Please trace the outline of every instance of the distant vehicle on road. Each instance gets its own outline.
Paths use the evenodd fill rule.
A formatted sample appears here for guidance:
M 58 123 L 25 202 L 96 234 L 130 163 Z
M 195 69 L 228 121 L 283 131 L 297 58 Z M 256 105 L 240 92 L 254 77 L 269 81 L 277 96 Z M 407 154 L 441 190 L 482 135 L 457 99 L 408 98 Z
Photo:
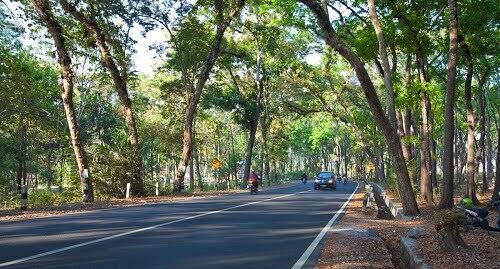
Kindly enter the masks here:
M 331 172 L 326 171 L 322 171 L 317 174 L 314 179 L 315 179 L 314 184 L 314 189 L 317 190 L 324 188 L 332 190 L 336 190 L 336 185 L 335 174 Z

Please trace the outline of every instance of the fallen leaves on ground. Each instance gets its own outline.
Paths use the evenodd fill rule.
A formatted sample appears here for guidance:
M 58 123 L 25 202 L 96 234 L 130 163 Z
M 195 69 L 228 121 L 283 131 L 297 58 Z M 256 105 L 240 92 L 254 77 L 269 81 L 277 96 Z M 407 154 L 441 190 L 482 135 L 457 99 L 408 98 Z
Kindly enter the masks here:
M 388 258 L 379 246 L 342 238 L 336 238 L 335 234 L 329 236 L 326 241 L 317 264 L 318 268 L 323 269 L 388 268 L 407 268 L 402 263 L 401 259 L 399 239 L 410 229 L 417 226 L 424 230 L 424 235 L 418 239 L 422 255 L 426 263 L 430 264 L 435 269 L 469 268 L 480 269 L 500 269 L 500 233 L 475 230 L 464 233 L 463 237 L 469 248 L 454 252 L 446 252 L 441 250 L 437 241 L 438 236 L 433 225 L 433 220 L 438 211 L 429 206 L 420 206 L 421 214 L 409 221 L 405 221 L 397 219 L 389 220 L 377 219 L 377 214 L 373 209 L 363 213 L 362 206 L 363 193 L 357 193 L 348 207 L 346 215 L 333 228 L 355 227 L 375 230 L 384 241 L 385 245 L 391 256 L 392 264 L 388 263 Z M 490 225 L 494 225 L 497 216 L 495 212 L 490 211 Z M 490 196 L 486 193 L 483 197 L 483 202 Z

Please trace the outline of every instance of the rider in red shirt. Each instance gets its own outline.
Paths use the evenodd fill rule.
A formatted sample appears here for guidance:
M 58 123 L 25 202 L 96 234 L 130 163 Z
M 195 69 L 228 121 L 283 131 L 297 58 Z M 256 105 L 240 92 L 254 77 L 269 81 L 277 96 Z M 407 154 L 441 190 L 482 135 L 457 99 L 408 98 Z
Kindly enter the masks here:
M 259 179 L 257 173 L 254 171 L 252 171 L 249 176 L 248 183 L 254 185 L 258 188 L 258 183 Z

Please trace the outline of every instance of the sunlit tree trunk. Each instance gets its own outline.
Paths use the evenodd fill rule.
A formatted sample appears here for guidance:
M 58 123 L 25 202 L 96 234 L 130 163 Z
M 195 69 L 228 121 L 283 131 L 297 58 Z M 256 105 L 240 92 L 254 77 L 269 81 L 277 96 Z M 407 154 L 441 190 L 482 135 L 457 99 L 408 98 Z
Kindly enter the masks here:
M 132 107 L 132 103 L 129 97 L 126 78 L 127 74 L 127 70 L 119 70 L 107 43 L 109 41 L 97 22 L 93 17 L 87 17 L 76 9 L 77 8 L 66 0 L 60 0 L 62 8 L 80 22 L 93 36 L 95 38 L 96 44 L 100 52 L 101 61 L 109 73 L 120 101 L 122 115 L 128 130 L 129 140 L 132 150 L 133 172 L 133 179 L 131 191 L 132 195 L 137 196 L 142 196 L 144 191 L 144 184 L 142 174 L 142 161 L 135 117 Z M 118 43 L 113 45 L 117 47 Z
M 391 69 L 390 69 L 385 40 L 381 24 L 376 13 L 375 0 L 368 0 L 369 15 L 375 30 L 377 36 L 379 48 L 379 54 L 382 64 L 384 77 L 384 83 L 386 88 L 387 98 L 387 112 L 389 121 L 392 126 L 396 126 L 395 98 L 391 76 Z
M 430 146 L 430 130 L 428 121 L 429 117 L 430 103 L 428 95 L 425 93 L 421 93 L 421 112 L 422 118 L 420 136 L 420 143 L 421 141 L 420 150 L 420 187 L 422 196 L 427 204 L 433 204 L 433 197 L 431 177 L 431 169 Z
M 487 178 L 486 157 L 486 113 L 486 106 L 485 101 L 486 103 L 485 96 L 483 86 L 484 82 L 480 81 L 479 84 L 479 98 L 478 102 L 479 110 L 479 127 L 480 137 L 478 142 L 477 163 L 478 168 L 477 169 L 477 175 L 479 175 L 479 166 L 482 165 L 482 172 L 481 176 L 482 182 L 482 187 L 481 189 L 482 193 L 486 192 L 489 187 L 489 183 Z M 479 183 L 479 178 L 475 181 Z M 487 78 L 482 78 L 481 80 L 485 80 Z
M 459 36 L 459 43 L 462 48 L 464 56 L 467 66 L 467 72 L 465 82 L 465 101 L 467 112 L 466 116 L 467 118 L 467 179 L 466 190 L 467 196 L 473 200 L 474 204 L 478 204 L 479 202 L 476 196 L 476 167 L 475 158 L 476 160 L 475 149 L 475 114 L 473 109 L 472 100 L 472 87 L 473 65 L 473 61 L 468 47 L 463 37 Z
M 54 42 L 58 58 L 58 62 L 61 70 L 62 82 L 62 88 L 61 95 L 71 138 L 71 142 L 78 167 L 79 176 L 81 179 L 81 183 L 83 191 L 83 198 L 84 202 L 92 202 L 94 198 L 93 188 L 87 156 L 80 136 L 80 132 L 74 107 L 73 98 L 73 89 L 74 85 L 73 80 L 73 71 L 71 65 L 71 59 L 67 50 L 63 33 L 62 27 L 53 16 L 49 4 L 46 0 L 33 0 L 32 2 L 36 9 L 40 17 L 44 22 Z M 86 179 L 80 176 L 84 170 L 88 170 Z
M 453 156 L 454 130 L 454 115 L 455 93 L 457 67 L 458 33 L 458 23 L 457 4 L 456 0 L 448 0 L 449 15 L 449 37 L 450 41 L 448 59 L 447 87 L 445 100 L 443 147 L 443 178 L 441 186 L 440 199 L 440 208 L 452 208 L 454 204 Z
M 485 162 L 486 164 L 486 182 L 490 182 L 492 180 L 493 174 L 493 161 L 492 163 L 493 155 L 493 146 L 491 136 L 492 129 L 491 126 L 491 115 L 487 117 L 488 122 L 487 127 L 488 125 L 488 130 L 486 133 L 486 145 L 487 143 L 486 158 Z
M 419 211 L 409 177 L 407 167 L 402 153 L 401 142 L 400 138 L 397 133 L 396 126 L 392 124 L 386 117 L 374 86 L 363 63 L 353 52 L 337 35 L 331 24 L 330 19 L 323 9 L 320 3 L 314 0 L 299 0 L 304 4 L 313 12 L 323 33 L 326 44 L 333 48 L 344 58 L 348 61 L 354 70 L 361 85 L 366 99 L 371 109 L 372 114 L 377 125 L 380 129 L 386 140 L 390 154 L 392 156 L 398 181 L 398 186 L 403 206 L 403 212 L 408 215 L 417 215 Z
M 193 122 L 195 117 L 198 104 L 200 100 L 203 89 L 208 79 L 214 65 L 220 53 L 223 37 L 225 32 L 232 20 L 236 17 L 243 6 L 244 2 L 243 0 L 237 0 L 233 6 L 230 13 L 227 18 L 224 18 L 224 6 L 222 0 L 214 0 L 214 6 L 216 11 L 217 25 L 216 33 L 209 53 L 197 78 L 197 80 L 193 95 L 187 106 L 185 117 L 181 159 L 179 163 L 174 183 L 173 192 L 180 192 L 184 179 L 187 167 L 192 151 L 192 142 Z
M 492 203 L 500 200 L 500 135 L 497 135 L 497 147 L 496 162 L 495 183 L 492 198 Z M 497 134 L 500 134 L 500 128 L 497 128 Z

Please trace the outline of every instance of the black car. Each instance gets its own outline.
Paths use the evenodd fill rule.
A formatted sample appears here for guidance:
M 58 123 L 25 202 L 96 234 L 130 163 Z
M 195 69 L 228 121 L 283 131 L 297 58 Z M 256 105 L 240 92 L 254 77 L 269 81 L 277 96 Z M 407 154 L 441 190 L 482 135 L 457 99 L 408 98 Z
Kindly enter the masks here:
M 336 189 L 336 185 L 335 174 L 331 172 L 326 171 L 322 171 L 317 174 L 314 179 L 315 179 L 314 184 L 314 189 L 317 190 L 322 188 L 326 188 L 331 190 L 335 190 Z

